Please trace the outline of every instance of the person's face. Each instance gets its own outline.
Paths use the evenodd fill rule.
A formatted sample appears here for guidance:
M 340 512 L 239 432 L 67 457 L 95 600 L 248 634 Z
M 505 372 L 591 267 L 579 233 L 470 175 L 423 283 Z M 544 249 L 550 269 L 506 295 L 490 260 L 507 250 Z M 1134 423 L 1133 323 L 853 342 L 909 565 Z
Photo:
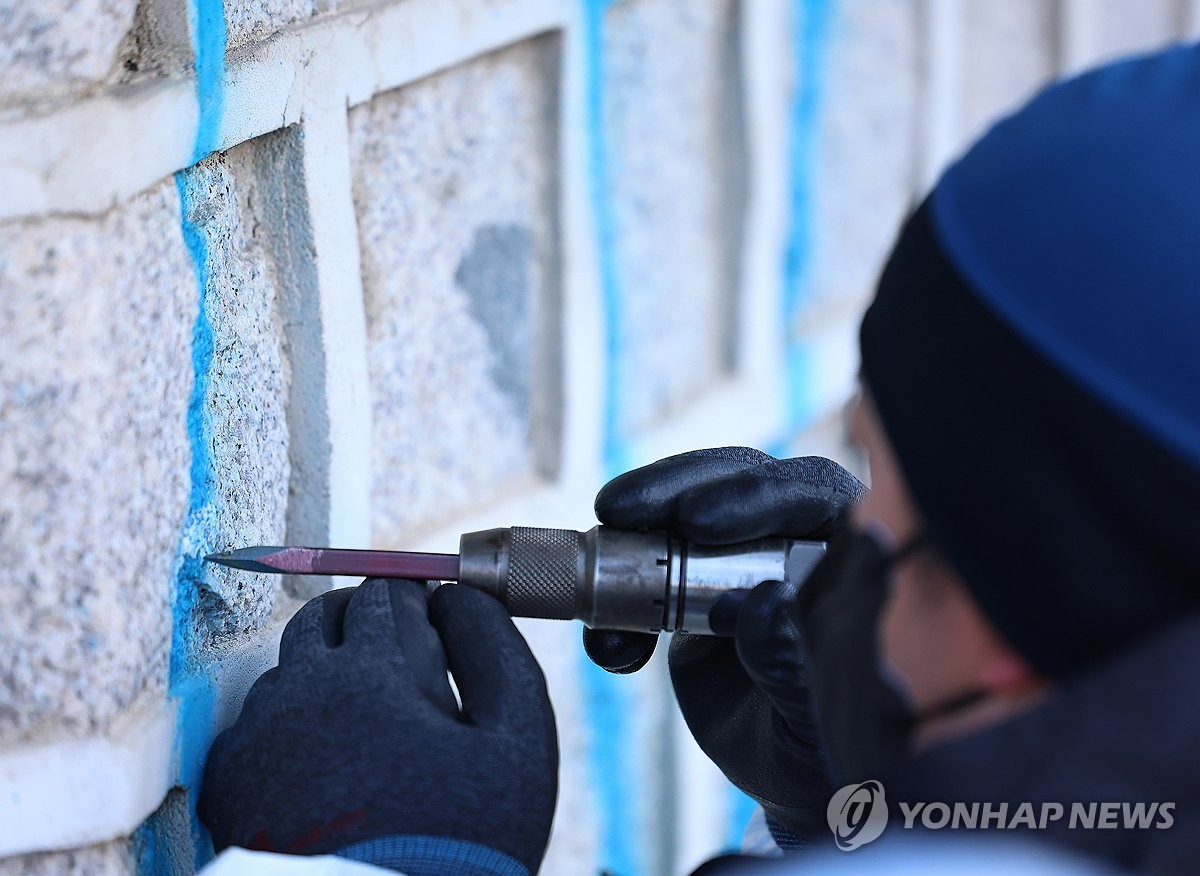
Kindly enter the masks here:
M 907 696 L 918 715 L 974 691 L 1003 694 L 1021 690 L 1033 676 L 1027 665 L 1000 637 L 982 613 L 957 573 L 933 546 L 925 546 L 916 550 L 892 565 L 889 594 L 881 614 L 878 633 L 884 670 Z M 851 434 L 867 453 L 871 475 L 871 491 L 853 513 L 853 527 L 871 532 L 893 550 L 923 532 L 923 524 L 911 498 L 901 470 L 869 396 L 865 391 L 853 407 Z

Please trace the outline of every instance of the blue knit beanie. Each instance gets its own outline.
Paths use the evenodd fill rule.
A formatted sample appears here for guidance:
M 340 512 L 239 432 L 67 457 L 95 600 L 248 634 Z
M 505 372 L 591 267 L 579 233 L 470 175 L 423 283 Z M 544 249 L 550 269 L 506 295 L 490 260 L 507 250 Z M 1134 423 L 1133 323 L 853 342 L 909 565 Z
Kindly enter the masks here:
M 862 326 L 863 373 L 925 523 L 1000 632 L 1041 670 L 1059 678 L 1116 655 L 1200 606 L 1200 47 L 1188 46 L 1116 63 L 1050 87 L 992 129 L 949 169 L 901 233 Z

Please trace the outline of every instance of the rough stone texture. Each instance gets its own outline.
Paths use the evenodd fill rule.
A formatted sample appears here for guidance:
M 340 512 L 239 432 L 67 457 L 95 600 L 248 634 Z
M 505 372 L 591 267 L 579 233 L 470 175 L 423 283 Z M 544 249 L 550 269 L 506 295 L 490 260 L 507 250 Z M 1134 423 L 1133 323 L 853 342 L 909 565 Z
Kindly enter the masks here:
M 191 450 L 184 416 L 193 382 L 192 331 L 197 305 L 197 272 L 181 232 L 181 207 L 175 180 L 167 180 L 100 219 L 46 219 L 0 225 L 0 432 L 0 553 L 9 558 L 0 598 L 0 641 L 20 644 L 0 650 L 0 742 L 46 733 L 99 732 L 143 691 L 164 689 L 172 628 L 171 607 L 181 547 L 184 557 L 238 544 L 282 541 L 288 482 L 284 368 L 273 280 L 261 250 L 245 229 L 233 169 L 249 174 L 252 143 L 186 172 L 187 214 L 206 244 L 207 311 L 215 344 L 205 403 L 205 428 L 194 446 L 211 455 L 212 492 L 187 520 Z M 208 635 L 255 628 L 269 617 L 278 578 L 205 568 L 197 627 Z
M 298 126 L 257 138 L 250 148 L 233 150 L 228 157 L 236 166 L 239 199 L 243 215 L 250 217 L 248 235 L 265 256 L 277 297 L 276 305 L 282 325 L 284 362 L 290 377 L 287 404 L 287 423 L 289 464 L 286 539 L 289 544 L 323 544 L 328 540 L 330 507 L 329 463 L 331 450 L 329 411 L 326 401 L 326 348 L 304 169 L 304 133 Z M 308 598 L 329 586 L 329 578 L 287 577 L 283 582 L 297 596 Z
M 379 96 L 352 111 L 350 121 L 354 195 L 358 218 L 366 308 L 373 413 L 373 530 L 377 544 L 399 544 L 416 527 L 446 519 L 557 466 L 559 361 L 554 341 L 559 335 L 556 205 L 556 147 L 557 41 L 542 37 L 473 61 L 402 89 Z
M 132 25 L 136 0 L 0 0 L 0 102 L 14 97 L 81 88 L 104 78 L 113 67 L 121 41 Z
M 136 873 L 137 868 L 128 840 L 116 840 L 107 843 L 68 851 L 30 854 L 0 860 L 0 876 L 115 876 Z
M 682 0 L 634 0 L 612 6 L 603 23 L 603 133 L 612 224 L 611 243 L 619 302 L 617 377 L 622 409 L 616 412 L 618 433 L 629 434 L 649 426 L 726 374 L 733 364 L 735 333 L 733 319 L 741 231 L 743 183 L 736 170 L 743 159 L 736 40 L 735 4 L 729 1 L 698 3 Z
M 289 472 L 286 412 L 287 374 L 282 352 L 282 323 L 278 314 L 276 281 L 271 263 L 254 233 L 269 234 L 269 229 L 259 229 L 249 209 L 248 195 L 253 186 L 254 150 L 265 147 L 257 139 L 203 161 L 182 175 L 184 220 L 194 226 L 203 242 L 200 272 L 206 283 L 205 300 L 213 347 L 204 406 L 204 429 L 192 442 L 203 442 L 210 457 L 211 491 L 193 504 L 184 536 L 184 558 L 250 544 L 278 544 L 284 541 Z M 211 634 L 241 632 L 261 627 L 270 616 L 279 578 L 204 564 L 200 586 L 197 626 Z
M 122 80 L 129 81 L 140 79 L 147 73 L 171 73 L 190 66 L 193 60 L 188 13 L 188 0 L 140 0 L 131 30 L 121 50 Z M 354 6 L 357 0 L 224 0 L 227 50 L 235 53 L 242 48 L 269 38 L 284 29 L 303 24 L 314 16 Z
M 155 75 L 176 74 L 192 66 L 194 62 L 188 0 L 139 0 L 131 27 L 120 47 L 119 55 L 120 65 L 116 75 L 116 81 L 128 84 L 143 80 Z
M 32 735 L 45 723 L 57 731 L 84 733 L 100 729 L 142 692 L 164 688 L 170 631 L 170 582 L 187 496 L 188 449 L 183 419 L 191 378 L 189 329 L 196 309 L 196 284 L 179 231 L 179 202 L 169 179 L 98 220 L 46 218 L 0 226 L 0 435 L 0 554 L 6 558 L 0 605 L 0 741 Z
M 868 4 L 844 0 L 832 6 L 815 81 L 809 84 L 816 92 L 810 165 L 796 170 L 805 176 L 813 203 L 794 204 L 795 222 L 804 222 L 800 246 L 799 305 L 792 331 L 804 332 L 814 320 L 824 319 L 830 308 L 854 307 L 868 299 L 902 217 L 909 207 L 915 171 L 915 137 L 917 44 L 913 5 L 905 0 L 877 0 Z
M 328 7 L 330 3 L 319 0 L 236 0 L 225 4 L 225 11 L 227 31 L 227 45 L 232 49 L 263 39 L 287 26 L 299 23 Z
M 971 0 L 963 5 L 965 49 L 963 53 L 964 68 L 962 82 L 962 146 L 967 146 L 1003 115 L 1015 109 L 1055 76 L 1057 71 L 1057 7 L 1042 0 L 1009 0 L 999 3 L 982 0 Z
M 192 65 L 194 60 L 189 13 L 189 0 L 140 0 L 131 29 L 121 48 L 122 69 L 119 74 L 123 81 L 136 81 L 148 74 L 175 73 Z M 230 52 L 270 37 L 287 26 L 301 23 L 315 14 L 326 11 L 335 0 L 226 0 L 223 4 L 226 27 L 226 48 Z

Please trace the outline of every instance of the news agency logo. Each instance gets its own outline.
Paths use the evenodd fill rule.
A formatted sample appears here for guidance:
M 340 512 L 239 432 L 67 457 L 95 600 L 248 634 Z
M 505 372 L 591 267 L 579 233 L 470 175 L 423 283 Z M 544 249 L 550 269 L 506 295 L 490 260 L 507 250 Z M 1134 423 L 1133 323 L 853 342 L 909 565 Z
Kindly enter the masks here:
M 911 803 L 900 801 L 899 808 L 903 821 L 902 829 L 911 830 L 919 826 L 927 830 L 958 829 L 1044 830 L 1056 822 L 1064 822 L 1069 830 L 1151 829 L 1166 830 L 1174 825 L 1175 802 L 1132 803 L 1124 802 L 1083 803 L 1025 802 L 1011 806 L 1007 803 L 967 803 L 923 802 Z M 827 807 L 827 821 L 839 850 L 852 851 L 878 839 L 888 823 L 888 806 L 882 783 L 875 779 L 845 786 L 834 793 Z
M 888 821 L 888 809 L 882 784 L 874 779 L 855 784 L 848 785 L 835 792 L 827 807 L 827 820 L 838 848 L 844 851 L 852 851 L 877 839 L 882 833 Z

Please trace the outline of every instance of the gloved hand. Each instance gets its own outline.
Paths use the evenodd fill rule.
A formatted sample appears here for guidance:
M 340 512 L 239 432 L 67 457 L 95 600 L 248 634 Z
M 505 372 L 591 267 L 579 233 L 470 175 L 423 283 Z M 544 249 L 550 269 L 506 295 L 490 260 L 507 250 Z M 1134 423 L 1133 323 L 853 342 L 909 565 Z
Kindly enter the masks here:
M 232 845 L 297 854 L 335 853 L 413 874 L 439 872 L 451 863 L 468 871 L 522 875 L 536 872 L 546 847 L 556 800 L 558 755 L 554 718 L 541 669 L 500 602 L 477 590 L 452 584 L 440 587 L 428 601 L 422 582 L 369 580 L 357 588 L 332 590 L 310 601 L 290 620 L 281 639 L 279 666 L 266 672 L 251 688 L 237 722 L 217 738 L 209 754 L 198 811 L 218 851 Z M 446 677 L 451 670 L 463 703 L 460 709 Z
M 675 634 L 669 650 L 670 673 L 681 711 L 699 745 L 733 783 L 762 805 L 772 825 L 803 839 L 825 831 L 825 809 L 831 792 L 811 715 L 805 667 L 794 612 L 784 609 L 795 597 L 794 587 L 767 581 L 749 593 L 739 610 L 733 639 Z M 599 522 L 624 529 L 667 530 L 695 543 L 730 544 L 767 536 L 826 540 L 839 530 L 866 488 L 832 460 L 816 457 L 779 460 L 750 448 L 717 448 L 676 455 L 617 477 L 601 490 L 595 502 Z M 584 630 L 584 647 L 590 658 L 609 671 L 630 672 L 644 665 L 653 652 L 656 635 Z

